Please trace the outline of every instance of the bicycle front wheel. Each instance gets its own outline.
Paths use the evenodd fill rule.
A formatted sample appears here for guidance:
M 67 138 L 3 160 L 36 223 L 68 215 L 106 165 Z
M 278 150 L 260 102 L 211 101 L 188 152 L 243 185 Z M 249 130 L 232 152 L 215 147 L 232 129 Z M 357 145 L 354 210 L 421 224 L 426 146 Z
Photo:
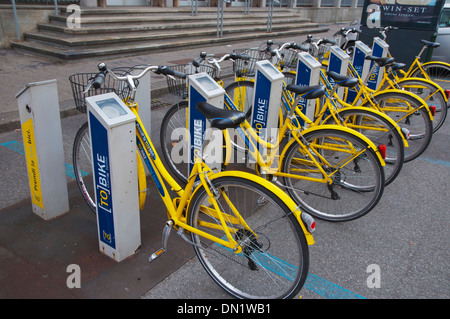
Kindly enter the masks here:
M 88 124 L 88 121 L 81 126 L 77 132 L 74 140 L 72 158 L 73 156 L 73 164 L 75 177 L 77 184 L 84 199 L 87 204 L 92 211 L 96 213 L 96 208 L 94 186 L 91 155 L 91 142 Z
M 232 83 L 225 88 L 225 92 L 233 103 L 235 108 L 236 109 L 243 112 L 247 112 L 251 108 L 253 104 L 253 100 L 254 82 L 245 80 L 241 81 L 237 81 Z M 231 107 L 227 105 L 227 107 Z
M 219 192 L 217 202 L 225 218 L 228 229 L 232 230 L 234 238 L 242 248 L 242 253 L 237 254 L 233 250 L 212 242 L 193 233 L 191 235 L 195 251 L 201 264 L 216 283 L 231 295 L 238 298 L 271 298 L 291 298 L 299 292 L 305 282 L 309 265 L 309 252 L 305 236 L 298 221 L 283 201 L 275 193 L 255 182 L 246 178 L 225 176 L 214 179 L 212 183 Z M 219 219 L 203 186 L 193 196 L 188 213 L 189 225 L 219 238 L 226 238 L 225 232 Z
M 166 113 L 162 121 L 160 129 L 160 142 L 163 156 L 169 168 L 173 173 L 182 183 L 186 184 L 189 176 L 188 141 L 187 123 L 188 113 L 188 101 L 182 101 L 172 106 Z
M 330 221 L 347 221 L 362 217 L 374 208 L 380 199 L 384 189 L 384 172 L 376 153 L 370 149 L 365 141 L 357 136 L 341 130 L 321 129 L 302 134 L 303 145 L 308 145 L 309 155 L 302 146 L 296 141 L 289 146 L 284 157 L 282 170 L 284 174 L 284 182 L 288 193 L 302 208 L 306 212 L 318 218 Z M 320 168 L 332 179 L 331 183 L 317 181 L 324 178 Z M 318 164 L 313 162 L 311 156 L 313 156 Z

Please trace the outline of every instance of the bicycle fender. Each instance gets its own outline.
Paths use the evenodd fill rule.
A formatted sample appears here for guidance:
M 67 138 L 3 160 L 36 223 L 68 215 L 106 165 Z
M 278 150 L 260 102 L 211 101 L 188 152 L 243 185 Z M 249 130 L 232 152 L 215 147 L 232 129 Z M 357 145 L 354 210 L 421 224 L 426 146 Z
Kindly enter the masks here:
M 376 99 L 377 96 L 390 92 L 395 92 L 397 93 L 409 95 L 411 97 L 415 99 L 420 102 L 423 108 L 424 106 L 429 115 L 431 121 L 433 121 L 433 116 L 430 109 L 428 105 L 423 99 L 416 95 L 408 91 L 395 89 L 388 89 L 390 90 L 376 92 L 373 96 Z
M 397 81 L 398 84 L 401 84 L 402 82 L 411 80 L 420 81 L 426 82 L 426 83 L 431 85 L 437 89 L 444 97 L 445 102 L 448 102 L 448 100 L 447 96 L 441 86 L 440 86 L 434 82 L 426 79 L 425 78 L 409 77 L 407 78 L 403 78 Z
M 247 179 L 257 183 L 268 189 L 272 192 L 276 194 L 286 205 L 289 209 L 294 215 L 299 223 L 303 231 L 307 241 L 308 245 L 313 245 L 315 242 L 312 234 L 308 231 L 301 218 L 302 213 L 298 205 L 294 202 L 292 198 L 283 191 L 277 186 L 261 177 L 254 174 L 241 171 L 238 172 L 230 170 L 212 174 L 208 176 L 211 181 L 218 178 L 223 177 L 238 177 Z M 200 183 L 193 192 L 191 197 L 203 186 Z M 186 211 L 190 211 L 190 204 L 189 204 Z
M 225 147 L 225 152 L 224 165 L 227 166 L 230 162 L 232 150 L 231 145 L 230 134 L 229 136 L 228 129 L 227 131 L 226 129 L 222 131 L 224 140 L 225 142 L 224 149 Z
M 140 155 L 138 152 L 137 157 L 137 161 L 138 181 L 139 201 L 139 209 L 142 210 L 144 206 L 146 198 L 147 185 L 146 176 L 144 165 Z
M 401 129 L 395 121 L 384 113 L 377 110 L 365 107 L 355 106 L 351 106 L 353 107 L 346 107 L 338 110 L 338 113 L 342 112 L 349 109 L 352 110 L 360 110 L 376 114 L 386 119 L 387 121 L 393 125 L 400 135 L 401 136 L 404 143 L 404 147 L 408 147 L 409 145 L 407 140 L 402 133 Z M 333 116 L 330 115 L 322 122 L 326 123 L 327 120 Z
M 313 131 L 332 129 L 333 130 L 339 130 L 356 136 L 363 140 L 368 146 L 370 148 L 375 152 L 382 166 L 385 166 L 385 162 L 380 152 L 376 146 L 372 141 L 362 134 L 352 129 L 342 126 L 337 125 L 321 124 L 322 125 L 311 127 L 301 131 L 302 134 L 306 134 Z M 293 137 L 287 144 L 283 150 L 280 158 L 284 158 L 286 151 L 290 147 L 292 143 L 297 142 Z
M 450 68 L 450 64 L 445 62 L 439 61 L 428 61 L 430 62 L 421 63 L 422 67 L 429 65 L 435 64 L 436 65 L 440 65 L 445 67 Z M 408 74 L 413 74 L 419 69 L 421 68 L 417 67 L 411 72 L 408 72 Z

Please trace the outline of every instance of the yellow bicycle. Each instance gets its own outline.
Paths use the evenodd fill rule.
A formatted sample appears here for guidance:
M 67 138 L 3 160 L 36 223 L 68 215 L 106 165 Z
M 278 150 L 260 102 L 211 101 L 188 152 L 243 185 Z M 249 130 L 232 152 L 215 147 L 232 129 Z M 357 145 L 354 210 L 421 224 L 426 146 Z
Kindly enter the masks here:
M 373 209 L 381 197 L 384 189 L 384 172 L 382 167 L 385 163 L 376 145 L 365 136 L 349 128 L 335 125 L 316 125 L 304 130 L 297 127 L 293 124 L 295 108 L 292 108 L 281 128 L 275 128 L 278 136 L 269 142 L 260 138 L 247 120 L 233 126 L 233 130 L 226 131 L 230 127 L 215 125 L 223 130 L 225 139 L 225 157 L 221 168 L 225 168 L 235 163 L 243 163 L 238 157 L 246 155 L 235 152 L 236 148 L 231 146 L 231 140 L 247 153 L 257 173 L 285 188 L 290 195 L 306 212 L 316 217 L 331 221 L 346 221 L 361 217 Z M 173 173 L 183 182 L 189 182 L 189 171 L 187 130 L 188 102 L 175 104 L 166 114 L 161 125 L 161 147 L 166 154 L 167 164 Z M 227 109 L 220 109 L 205 103 L 196 108 L 207 118 L 221 123 L 226 121 L 228 112 L 243 114 L 226 93 L 224 103 Z M 318 98 L 326 92 L 323 86 L 309 87 L 289 86 L 288 89 L 298 94 L 298 98 Z
M 393 59 L 391 63 L 386 64 L 382 79 L 379 85 L 381 89 L 404 89 L 414 93 L 423 99 L 428 105 L 434 109 L 433 120 L 433 132 L 435 132 L 444 124 L 447 114 L 447 110 L 448 96 L 450 92 L 450 64 L 439 61 L 431 61 L 423 63 L 420 60 L 423 53 L 428 49 L 439 47 L 440 43 L 431 42 L 424 40 L 420 40 L 423 45 L 421 50 L 407 70 L 405 64 L 396 62 Z M 346 31 L 341 33 L 339 39 L 348 45 L 352 52 L 356 41 L 347 41 L 347 37 L 349 33 L 359 33 L 360 31 L 356 29 L 346 29 Z M 385 41 L 387 37 L 387 32 L 395 28 L 389 26 L 378 29 L 382 39 Z M 368 74 L 374 75 L 371 70 Z M 388 57 L 393 57 L 389 53 Z
M 148 66 L 140 74 L 131 76 L 118 76 L 102 64 L 99 74 L 91 80 L 87 87 L 101 88 L 104 77 L 109 76 L 131 88 L 129 97 L 123 100 L 136 116 L 136 125 L 137 147 L 146 166 L 167 209 L 167 221 L 163 234 L 163 247 L 150 256 L 149 260 L 153 261 L 166 251 L 168 237 L 172 229 L 176 230 L 178 235 L 192 245 L 202 265 L 215 282 L 233 296 L 239 298 L 290 298 L 297 294 L 305 282 L 309 265 L 309 254 L 308 245 L 315 243 L 311 233 L 316 226 L 312 217 L 301 211 L 291 198 L 275 185 L 262 178 L 249 173 L 233 171 L 215 172 L 205 164 L 201 153 L 197 156 L 185 187 L 181 187 L 166 170 L 156 151 L 154 146 L 139 117 L 137 104 L 134 99 L 136 81 L 149 71 L 170 76 L 181 76 L 167 67 Z M 240 125 L 245 119 L 245 113 L 231 111 L 227 116 L 229 125 Z M 83 162 L 82 151 L 74 162 L 74 167 L 78 170 Z M 142 179 L 142 168 L 138 167 L 139 179 Z M 77 182 L 82 179 L 77 172 Z

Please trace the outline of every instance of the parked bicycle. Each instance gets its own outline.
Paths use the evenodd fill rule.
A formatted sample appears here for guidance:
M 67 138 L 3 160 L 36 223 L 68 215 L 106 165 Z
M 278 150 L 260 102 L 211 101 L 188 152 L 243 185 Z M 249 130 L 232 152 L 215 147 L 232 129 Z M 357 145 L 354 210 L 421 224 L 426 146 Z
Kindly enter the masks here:
M 235 171 L 215 172 L 206 165 L 201 153 L 196 158 L 186 186 L 182 187 L 174 180 L 165 168 L 137 112 L 138 106 L 135 100 L 136 81 L 148 72 L 152 71 L 158 74 L 182 77 L 186 76 L 166 67 L 156 66 L 148 66 L 137 75 L 119 76 L 101 63 L 98 73 L 86 85 L 86 93 L 90 88 L 101 89 L 104 79 L 108 76 L 130 88 L 130 94 L 123 100 L 136 116 L 136 126 L 137 148 L 151 174 L 166 208 L 168 220 L 163 232 L 163 247 L 150 256 L 149 261 L 153 261 L 167 250 L 167 240 L 172 229 L 176 229 L 179 236 L 192 245 L 202 265 L 215 282 L 233 296 L 239 298 L 290 298 L 297 294 L 305 282 L 309 265 L 309 254 L 308 245 L 315 243 L 311 234 L 315 226 L 313 219 L 307 214 L 302 212 L 292 199 L 276 186 L 260 177 L 248 173 Z M 219 110 L 230 126 L 238 125 L 246 119 L 243 112 Z M 78 167 L 78 157 L 74 156 L 74 167 Z M 169 190 L 173 190 L 178 195 L 173 199 Z
M 291 196 L 307 212 L 316 217 L 332 221 L 342 221 L 358 218 L 368 213 L 376 204 L 382 196 L 384 185 L 383 159 L 379 150 L 367 137 L 351 129 L 335 125 L 318 125 L 302 130 L 291 123 L 296 109 L 292 108 L 276 139 L 269 142 L 261 139 L 246 119 L 233 127 L 237 134 L 225 133 L 226 156 L 223 165 L 225 169 L 229 163 L 231 145 L 228 136 L 236 136 L 242 140 L 241 145 L 255 161 L 255 168 L 257 173 L 279 184 L 279 176 L 284 180 L 283 185 Z M 170 169 L 182 182 L 187 183 L 189 174 L 188 145 L 186 126 L 187 106 L 180 108 L 180 103 L 171 108 L 174 112 L 166 113 L 161 126 L 162 149 Z M 316 99 L 323 95 L 326 89 L 322 86 L 302 87 L 293 85 L 286 88 L 296 93 L 298 98 Z M 222 117 L 215 107 L 206 105 L 199 110 L 208 118 Z M 237 111 L 239 110 L 225 93 L 225 105 L 230 110 Z M 280 153 L 285 135 L 290 137 Z M 176 121 L 172 118 L 177 114 Z
M 427 74 L 424 68 L 420 69 L 421 67 L 420 57 L 426 48 L 439 46 L 439 44 L 421 40 L 424 45 L 420 53 L 416 58 L 408 71 L 404 71 L 405 64 L 393 61 L 385 65 L 382 79 L 379 84 L 379 88 L 384 89 L 402 89 L 407 90 L 422 98 L 433 110 L 433 132 L 436 132 L 443 124 L 447 116 L 447 107 L 449 90 L 445 91 L 441 86 L 446 80 L 442 78 L 440 84 L 429 76 Z M 386 40 L 386 32 L 393 29 L 392 27 L 384 27 L 379 30 L 383 40 Z M 341 34 L 343 39 L 353 32 L 360 33 L 358 29 L 347 29 L 348 33 Z M 375 77 L 374 69 L 377 64 L 373 64 L 371 71 L 369 73 L 371 77 Z M 412 68 L 418 66 L 414 74 Z M 355 41 L 353 41 L 351 45 L 355 45 Z M 446 72 L 437 72 L 443 74 Z M 435 63 L 441 64 L 440 61 Z

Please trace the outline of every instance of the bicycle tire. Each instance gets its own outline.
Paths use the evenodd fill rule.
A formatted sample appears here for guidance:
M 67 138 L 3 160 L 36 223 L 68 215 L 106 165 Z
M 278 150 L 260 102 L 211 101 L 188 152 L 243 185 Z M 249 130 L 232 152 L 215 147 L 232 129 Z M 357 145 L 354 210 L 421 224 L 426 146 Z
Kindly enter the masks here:
M 377 123 L 377 125 L 384 127 L 391 135 L 378 135 L 376 131 L 368 129 L 364 130 L 360 128 L 356 130 L 366 136 L 377 146 L 381 144 L 386 145 L 387 149 L 385 153 L 389 156 L 385 159 L 386 165 L 384 166 L 385 178 L 385 186 L 386 186 L 393 182 L 400 172 L 403 165 L 405 149 L 402 137 L 393 125 L 383 117 L 371 111 L 358 109 L 347 108 L 345 109 L 338 109 L 337 111 L 341 117 L 344 116 L 348 119 L 349 116 L 362 116 L 357 120 L 362 121 L 365 117 L 366 121 L 370 117 L 374 119 Z M 284 72 L 286 82 L 289 84 L 295 82 L 295 74 L 287 72 Z M 324 122 L 324 124 L 332 124 L 343 125 L 339 123 L 335 123 L 334 119 L 330 116 Z M 355 129 L 356 128 L 346 125 L 345 126 Z
M 365 141 L 358 136 L 345 131 L 326 128 L 310 131 L 302 134 L 302 138 L 310 149 L 316 149 L 316 143 L 319 147 L 325 143 L 333 143 L 336 149 L 335 151 L 317 151 L 333 167 L 327 167 L 320 158 L 316 158 L 326 172 L 334 172 L 332 185 L 325 183 L 284 176 L 284 184 L 289 195 L 306 212 L 320 219 L 334 222 L 347 221 L 359 218 L 365 215 L 374 208 L 382 196 L 384 189 L 384 171 L 374 150 L 370 149 Z M 297 141 L 288 145 L 282 164 L 282 172 L 288 174 L 296 174 L 307 177 L 323 178 L 321 171 L 314 171 L 315 167 L 311 162 L 309 155 L 303 152 Z M 345 145 L 350 145 L 356 149 L 354 153 L 363 152 L 352 160 L 347 153 L 348 149 Z M 341 144 L 344 151 L 338 152 Z
M 435 112 L 433 116 L 433 133 L 437 131 L 440 127 L 441 128 L 445 121 L 447 116 L 447 104 L 444 97 L 442 93 L 434 82 L 431 83 L 425 82 L 420 79 L 405 79 L 398 82 L 401 88 L 405 89 L 414 94 L 422 98 L 429 106 L 429 107 L 433 106 L 436 108 Z
M 405 149 L 405 155 L 404 162 L 409 162 L 421 155 L 427 148 L 430 144 L 433 132 L 432 123 L 428 112 L 425 108 L 421 107 L 422 103 L 413 97 L 407 94 L 401 94 L 398 92 L 389 92 L 389 90 L 375 96 L 375 99 L 380 110 L 381 111 L 390 117 L 399 125 L 402 130 L 406 129 L 409 133 L 408 143 L 409 147 Z M 415 111 L 414 112 L 406 111 L 403 102 L 409 103 Z M 370 102 L 366 102 L 364 106 L 372 107 L 371 106 Z M 390 111 L 390 109 L 395 109 L 396 107 L 399 111 Z
M 243 80 L 241 81 L 236 81 L 228 85 L 225 89 L 225 91 L 228 96 L 233 102 L 237 110 L 241 111 L 246 112 L 251 108 L 253 104 L 253 100 L 254 82 L 247 80 Z
M 422 67 L 431 79 L 437 84 L 444 90 L 450 90 L 450 65 L 440 62 L 428 62 L 423 64 L 422 63 Z M 411 77 L 418 77 L 425 78 L 420 68 L 416 68 L 411 74 Z
M 85 122 L 78 130 L 75 136 L 73 145 L 72 158 L 75 178 L 79 189 L 85 201 L 90 209 L 95 213 L 96 211 L 96 205 L 95 198 L 91 156 L 91 144 L 90 140 L 88 122 Z
M 160 142 L 162 153 L 166 163 L 170 170 L 178 179 L 181 183 L 186 184 L 189 176 L 188 145 L 187 134 L 187 121 L 188 101 L 182 101 L 171 106 L 164 116 L 160 128 Z
M 91 155 L 91 143 L 88 122 L 85 122 L 79 129 L 76 134 L 74 141 L 72 154 L 74 173 L 78 187 L 85 201 L 90 209 L 96 214 L 96 205 L 92 166 Z M 139 205 L 139 209 L 142 210 L 146 199 L 147 185 L 145 170 L 142 160 L 138 153 L 137 158 L 137 162 Z
M 403 166 L 405 150 L 403 139 L 401 135 L 393 124 L 381 115 L 369 110 L 348 108 L 346 109 L 338 110 L 339 116 L 343 119 L 345 126 L 354 129 L 368 138 L 377 146 L 384 145 L 386 146 L 386 153 L 384 170 L 385 180 L 385 186 L 391 184 L 399 174 Z M 334 124 L 334 118 L 330 117 L 324 122 L 327 124 Z
M 239 298 L 271 299 L 280 298 L 292 298 L 299 292 L 305 282 L 309 266 L 309 250 L 305 236 L 298 221 L 281 198 L 270 190 L 250 179 L 241 177 L 222 176 L 211 180 L 215 188 L 219 190 L 220 194 L 217 201 L 222 210 L 228 214 L 233 215 L 232 209 L 228 206 L 229 200 L 238 211 L 253 232 L 247 231 L 243 225 L 232 222 L 232 227 L 237 229 L 234 235 L 236 240 L 240 240 L 243 252 L 238 255 L 233 250 L 207 240 L 191 232 L 191 237 L 197 257 L 206 271 L 217 284 L 234 297 Z M 188 216 L 189 225 L 221 238 L 225 235 L 218 220 L 210 212 L 210 201 L 205 189 L 202 185 L 193 195 L 188 211 Z M 199 224 L 203 222 L 218 223 L 219 227 L 204 227 Z M 227 199 L 223 199 L 226 193 Z

